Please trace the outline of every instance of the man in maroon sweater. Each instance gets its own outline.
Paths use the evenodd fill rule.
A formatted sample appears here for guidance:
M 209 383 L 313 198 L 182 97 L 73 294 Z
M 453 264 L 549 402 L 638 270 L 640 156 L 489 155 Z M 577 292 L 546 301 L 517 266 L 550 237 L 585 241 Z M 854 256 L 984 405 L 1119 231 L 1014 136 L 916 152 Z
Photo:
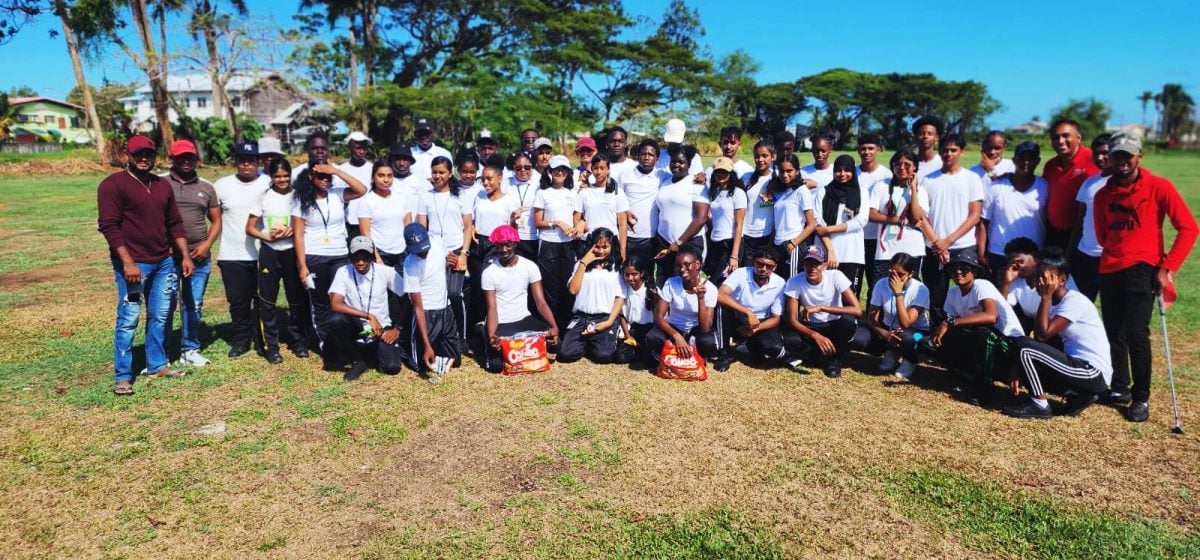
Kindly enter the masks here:
M 189 254 L 184 230 L 171 185 L 153 172 L 156 156 L 156 145 L 147 136 L 134 136 L 127 143 L 128 162 L 125 170 L 109 175 L 98 187 L 98 228 L 108 242 L 118 294 L 117 315 L 114 340 L 114 394 L 132 395 L 133 365 L 132 346 L 143 302 L 147 305 L 145 341 L 146 367 L 141 373 L 150 377 L 176 377 L 184 374 L 170 368 L 165 346 L 170 303 L 179 283 L 171 256 L 172 247 L 180 257 L 180 271 L 186 278 L 192 274 L 194 266 Z
M 1106 184 L 1094 197 L 1094 223 L 1098 242 L 1104 248 L 1099 262 L 1100 288 L 1103 320 L 1111 351 L 1114 370 L 1110 391 L 1104 398 L 1109 403 L 1130 403 L 1124 415 L 1130 422 L 1143 422 L 1149 418 L 1148 403 L 1152 362 L 1149 327 L 1155 297 L 1164 286 L 1173 283 L 1173 273 L 1182 266 L 1200 233 L 1195 218 L 1171 182 L 1140 167 L 1142 157 L 1140 140 L 1131 136 L 1117 133 L 1109 141 L 1109 162 L 1113 173 Z M 1169 218 L 1177 235 L 1169 251 L 1164 251 L 1163 226 L 1164 216 Z M 1132 392 L 1130 387 L 1132 369 Z

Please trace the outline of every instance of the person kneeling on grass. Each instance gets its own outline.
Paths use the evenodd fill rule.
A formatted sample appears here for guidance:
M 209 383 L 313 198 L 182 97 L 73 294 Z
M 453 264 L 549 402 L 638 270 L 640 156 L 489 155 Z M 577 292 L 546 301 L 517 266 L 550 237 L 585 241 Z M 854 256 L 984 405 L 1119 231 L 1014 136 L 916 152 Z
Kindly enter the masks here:
M 929 334 L 930 325 L 926 311 L 929 305 L 929 289 L 913 276 L 920 268 L 921 258 L 904 253 L 897 253 L 891 258 L 887 276 L 880 279 L 872 289 L 867 315 L 867 325 L 873 337 L 867 351 L 873 354 L 884 353 L 880 368 L 885 373 L 894 373 L 899 378 L 910 379 L 918 362 L 918 342 Z
M 401 280 L 393 268 L 375 264 L 375 246 L 369 237 L 357 236 L 350 241 L 351 263 L 338 269 L 329 290 L 331 314 L 330 325 L 332 348 L 329 355 L 352 360 L 350 368 L 342 377 L 347 381 L 355 381 L 366 371 L 370 348 L 375 347 L 379 370 L 390 375 L 400 372 L 403 357 L 399 331 L 392 323 L 389 313 L 388 289 L 397 294 L 402 293 Z M 340 365 L 335 358 L 331 361 L 327 356 L 326 365 Z
M 980 405 L 988 398 L 996 372 L 1006 375 L 1010 368 L 1013 343 L 1024 337 L 1017 315 L 992 283 L 980 278 L 985 272 L 974 252 L 958 252 L 946 265 L 946 274 L 956 284 L 948 291 L 944 309 L 947 318 L 937 326 L 925 349 L 948 369 L 962 374 L 975 384 L 964 397 L 968 403 Z
M 1066 287 L 1070 266 L 1061 254 L 1050 254 L 1049 248 L 1038 265 L 1038 288 L 1040 303 L 1036 311 L 1035 332 L 1037 340 L 1023 339 L 1017 343 L 1019 369 L 1010 381 L 1015 394 L 1021 384 L 1028 389 L 1031 399 L 1023 403 L 1007 407 L 1002 411 L 1007 415 L 1020 418 L 1049 418 L 1054 414 L 1075 416 L 1099 399 L 1100 394 L 1108 390 L 1113 371 L 1109 344 L 1103 324 L 1093 303 L 1083 293 Z M 1065 388 L 1066 399 L 1063 407 L 1053 413 L 1045 396 L 1053 388 Z M 1057 336 L 1062 340 L 1064 351 L 1059 350 L 1045 342 Z
M 740 344 L 744 342 L 747 352 L 753 360 L 772 361 L 782 360 L 785 354 L 783 335 L 779 327 L 783 310 L 783 291 L 786 283 L 783 278 L 775 274 L 779 259 L 773 246 L 751 249 L 749 256 L 751 266 L 736 269 L 731 272 L 719 288 L 718 301 L 720 305 L 718 327 L 731 326 L 733 340 Z M 724 350 L 713 368 L 720 372 L 728 369 L 730 358 Z M 722 343 L 727 341 L 722 334 Z
M 517 247 L 521 240 L 517 229 L 507 224 L 495 228 L 490 237 L 496 260 L 484 269 L 481 284 L 487 309 L 487 316 L 480 328 L 484 345 L 478 355 L 484 368 L 491 373 L 500 373 L 503 368 L 500 338 L 523 332 L 545 332 L 547 345 L 552 347 L 558 345 L 558 328 L 542 290 L 542 277 L 538 266 L 526 258 L 517 255 Z M 528 300 L 531 293 L 541 319 L 529 313 Z
M 644 343 L 647 335 L 654 327 L 654 311 L 657 305 L 658 295 L 652 285 L 646 282 L 647 274 L 643 272 L 651 267 L 650 258 L 640 255 L 633 255 L 626 259 L 622 265 L 622 276 L 621 293 L 624 301 L 620 318 L 621 326 L 621 343 L 618 347 L 614 363 L 625 364 L 643 364 L 647 362 Z
M 853 290 L 851 280 L 840 270 L 827 270 L 827 254 L 824 246 L 818 243 L 808 247 L 803 257 L 804 274 L 799 274 L 789 279 L 783 291 L 787 299 L 787 320 L 792 329 L 785 332 L 784 337 L 790 355 L 789 366 L 796 371 L 803 361 L 821 363 L 826 376 L 832 378 L 841 377 L 841 357 L 852 347 L 865 348 L 870 334 L 857 326 L 857 319 L 863 314 Z
M 1062 249 L 1053 246 L 1040 250 L 1032 238 L 1018 237 L 1008 242 L 1004 248 L 1007 266 L 997 274 L 1000 293 L 1005 296 L 1008 303 L 1016 311 L 1021 323 L 1022 331 L 1026 333 L 1033 331 L 1037 312 L 1041 298 L 1038 289 L 1039 273 L 1038 275 L 1039 262 L 1043 254 L 1051 256 L 1062 256 Z M 1070 290 L 1078 290 L 1073 278 L 1067 276 L 1066 287 Z
M 578 262 L 569 282 L 568 291 L 574 298 L 573 313 L 567 326 L 557 358 L 557 362 L 566 363 L 577 361 L 585 355 L 594 363 L 601 364 L 612 362 L 615 358 L 618 343 L 615 328 L 624 303 L 617 268 L 615 251 L 616 235 L 606 228 L 599 228 L 591 233 L 589 240 L 591 245 Z
M 646 341 L 648 352 L 646 358 L 648 367 L 656 370 L 663 348 L 668 340 L 672 341 L 676 354 L 682 358 L 691 357 L 689 338 L 693 338 L 701 356 L 708 360 L 716 360 L 720 347 L 715 329 L 714 312 L 718 299 L 716 287 L 701 275 L 702 260 L 688 244 L 678 249 L 674 261 L 679 274 L 668 279 L 660 291 L 654 314 L 655 327 L 647 334 Z
M 413 319 L 411 330 L 412 336 L 409 352 L 409 365 L 414 369 L 430 372 L 427 379 L 431 384 L 440 381 L 446 371 L 438 371 L 434 366 L 437 357 L 448 358 L 451 362 L 458 361 L 460 342 L 456 319 L 449 298 L 450 273 L 446 267 L 447 252 L 440 239 L 432 239 L 426 227 L 419 223 L 412 223 L 403 228 L 407 252 L 404 263 L 404 293 L 408 295 L 411 302 Z

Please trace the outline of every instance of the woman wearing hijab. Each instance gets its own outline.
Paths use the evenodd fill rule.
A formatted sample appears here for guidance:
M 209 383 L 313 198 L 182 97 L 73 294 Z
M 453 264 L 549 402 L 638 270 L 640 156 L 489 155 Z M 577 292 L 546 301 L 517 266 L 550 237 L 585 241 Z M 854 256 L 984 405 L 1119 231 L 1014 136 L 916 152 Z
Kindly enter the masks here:
M 858 183 L 855 159 L 848 154 L 836 157 L 833 167 L 833 180 L 817 191 L 816 209 L 820 213 L 816 233 L 828 242 L 825 246 L 830 249 L 829 266 L 842 272 L 853 281 L 851 287 L 856 297 L 860 297 L 862 272 L 865 266 L 864 228 L 868 221 L 870 196 L 866 188 Z

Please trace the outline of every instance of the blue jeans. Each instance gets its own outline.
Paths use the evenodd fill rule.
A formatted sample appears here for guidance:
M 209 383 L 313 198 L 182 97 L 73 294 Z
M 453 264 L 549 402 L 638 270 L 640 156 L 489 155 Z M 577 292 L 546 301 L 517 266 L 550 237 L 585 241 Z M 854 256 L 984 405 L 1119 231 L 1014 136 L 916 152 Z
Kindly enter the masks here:
M 180 281 L 178 304 L 180 308 L 181 324 L 181 353 L 201 348 L 199 337 L 202 315 L 204 296 L 211 271 L 212 261 L 211 256 L 199 261 L 194 261 L 195 268 L 191 276 Z M 181 276 L 181 270 L 177 263 L 175 267 L 177 278 Z M 168 317 L 173 317 L 176 300 L 172 299 L 172 311 Z
M 156 372 L 169 365 L 165 346 L 171 301 L 178 287 L 178 277 L 171 258 L 167 257 L 158 263 L 136 263 L 143 277 L 140 285 L 129 285 L 124 278 L 122 263 L 118 260 L 113 260 L 114 276 L 118 294 L 114 343 L 114 376 L 116 382 L 133 380 L 133 343 L 143 304 L 148 309 L 145 333 L 145 346 L 147 371 Z M 131 287 L 141 290 L 142 296 L 140 301 L 130 301 L 128 295 Z

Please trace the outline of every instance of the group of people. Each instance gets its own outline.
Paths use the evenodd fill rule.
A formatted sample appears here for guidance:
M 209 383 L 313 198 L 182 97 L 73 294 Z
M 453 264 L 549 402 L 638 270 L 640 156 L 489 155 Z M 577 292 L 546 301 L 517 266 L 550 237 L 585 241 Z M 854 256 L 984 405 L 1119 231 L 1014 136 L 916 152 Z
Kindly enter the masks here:
M 1075 414 L 1097 401 L 1124 404 L 1129 421 L 1147 420 L 1151 364 L 1149 322 L 1155 296 L 1182 265 L 1197 237 L 1196 222 L 1172 184 L 1141 166 L 1141 141 L 1127 135 L 1101 135 L 1084 148 L 1076 122 L 1054 122 L 1046 165 L 1037 142 L 1021 142 L 1008 160 L 1004 133 L 987 134 L 976 166 L 962 166 L 968 143 L 932 116 L 912 123 L 915 145 L 897 150 L 884 165 L 882 139 L 867 133 L 858 138 L 857 154 L 832 157 L 833 138 L 811 136 L 811 164 L 801 165 L 797 139 L 786 131 L 753 144 L 751 163 L 739 159 L 743 133 L 734 126 L 719 131 L 720 156 L 706 168 L 678 119 L 668 123 L 662 143 L 646 138 L 630 148 L 628 132 L 618 126 L 575 141 L 575 163 L 533 128 L 521 132 L 518 150 L 505 157 L 489 132 L 455 154 L 436 144 L 430 119 L 415 120 L 415 144 L 395 143 L 380 161 L 370 161 L 371 139 L 357 131 L 346 138 L 349 161 L 331 165 L 329 138 L 317 132 L 305 141 L 307 162 L 294 168 L 278 149 L 247 143 L 235 146 L 236 173 L 210 184 L 196 176 L 196 147 L 184 139 L 169 146 L 171 169 L 161 177 L 153 174 L 156 150 L 152 140 L 137 135 L 128 142 L 129 166 L 99 185 L 100 228 L 110 244 L 118 294 L 114 392 L 132 394 L 131 342 L 143 296 L 147 310 L 147 377 L 182 375 L 167 360 L 165 342 L 175 300 L 182 313 L 181 366 L 205 366 L 198 333 L 213 244 L 231 314 L 230 357 L 256 350 L 270 363 L 279 363 L 281 338 L 301 358 L 316 348 L 328 368 L 354 381 L 373 364 L 386 374 L 408 367 L 436 382 L 469 352 L 490 373 L 503 368 L 502 338 L 542 332 L 558 362 L 628 363 L 655 369 L 668 343 L 681 358 L 697 353 L 725 372 L 733 361 L 840 376 L 847 351 L 882 355 L 878 369 L 907 379 L 925 358 L 963 376 L 966 399 L 983 402 L 1000 380 L 1030 396 L 1003 409 L 1017 418 Z M 1164 215 L 1178 233 L 1168 251 L 1163 242 Z M 275 305 L 281 282 L 288 305 L 286 323 Z M 1046 399 L 1050 393 L 1064 396 L 1055 410 Z M 1093 303 L 1100 295 L 1103 319 Z

